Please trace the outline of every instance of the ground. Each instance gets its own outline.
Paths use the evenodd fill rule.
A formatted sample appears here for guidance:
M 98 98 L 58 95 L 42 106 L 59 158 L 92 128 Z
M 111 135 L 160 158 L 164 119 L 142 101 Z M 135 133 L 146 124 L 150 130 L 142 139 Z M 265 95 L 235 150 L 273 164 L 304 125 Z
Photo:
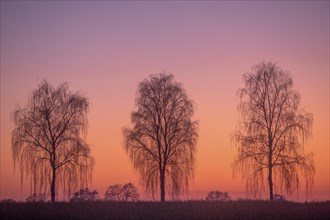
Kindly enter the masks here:
M 289 202 L 248 201 L 209 202 L 203 201 L 189 201 L 187 202 L 93 202 L 67 203 L 63 202 L 57 203 L 3 203 L 0 205 L 1 215 L 0 219 L 291 219 L 327 219 L 330 215 L 330 201 L 324 202 L 297 203 Z

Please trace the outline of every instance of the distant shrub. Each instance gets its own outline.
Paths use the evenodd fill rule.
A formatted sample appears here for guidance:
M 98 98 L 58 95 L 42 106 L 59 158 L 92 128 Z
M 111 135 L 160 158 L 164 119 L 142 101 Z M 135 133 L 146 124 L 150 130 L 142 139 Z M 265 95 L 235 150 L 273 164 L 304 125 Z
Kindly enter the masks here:
M 207 201 L 229 201 L 231 198 L 228 192 L 214 191 L 209 191 L 205 199 Z
M 33 194 L 29 196 L 26 198 L 26 202 L 45 202 L 46 197 L 45 194 L 46 193 L 33 193 Z
M 118 184 L 114 184 L 116 185 L 110 185 L 107 189 L 105 193 L 104 200 L 113 201 L 118 201 L 123 199 L 121 198 L 122 192 L 122 185 Z
M 4 199 L 3 201 L 2 199 L 0 203 L 3 204 L 11 204 L 16 203 L 16 200 L 12 199 Z
M 139 195 L 137 191 L 137 189 L 132 183 L 128 183 L 123 185 L 120 184 L 110 185 L 106 191 L 105 193 L 104 200 L 109 201 L 137 201 L 139 197 Z
M 98 192 L 95 190 L 93 190 L 93 191 L 87 188 L 83 189 L 81 189 L 73 194 L 72 199 L 71 197 L 70 202 L 86 202 L 97 201 L 98 199 Z
M 287 201 L 287 198 L 283 195 L 278 194 L 274 194 L 274 201 L 282 202 Z

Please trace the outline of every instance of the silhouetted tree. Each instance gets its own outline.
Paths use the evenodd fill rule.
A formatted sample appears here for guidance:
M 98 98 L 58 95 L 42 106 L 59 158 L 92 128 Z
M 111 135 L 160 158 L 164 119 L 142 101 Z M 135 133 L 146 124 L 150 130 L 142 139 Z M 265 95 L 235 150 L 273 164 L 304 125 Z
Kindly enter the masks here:
M 182 85 L 174 81 L 174 77 L 172 74 L 160 73 L 161 74 L 151 75 L 139 84 L 136 100 L 136 110 L 131 113 L 131 120 L 134 127 L 122 129 L 125 139 L 124 148 L 129 155 L 135 169 L 139 171 L 141 180 L 147 191 L 152 193 L 157 192 L 158 185 L 160 182 L 160 193 L 161 201 L 165 201 L 165 188 L 169 188 L 173 196 L 178 194 L 188 187 L 188 182 L 193 176 L 195 158 L 198 123 L 191 120 L 194 113 L 193 101 L 189 99 L 187 94 Z
M 110 201 L 118 201 L 122 200 L 122 185 L 118 184 L 114 184 L 116 185 L 110 185 L 107 189 L 105 193 L 105 195 L 104 199 Z
M 128 183 L 123 185 L 123 195 L 124 201 L 137 201 L 139 197 L 139 195 L 137 191 L 137 189 L 132 183 Z
M 207 195 L 205 200 L 208 201 L 227 201 L 231 199 L 231 198 L 228 192 L 214 191 L 209 191 Z
M 290 194 L 295 190 L 299 189 L 300 173 L 306 178 L 306 184 L 308 191 L 312 189 L 315 170 L 313 163 L 313 153 L 305 155 L 302 148 L 305 139 L 311 136 L 312 129 L 313 115 L 304 111 L 299 108 L 300 102 L 300 96 L 297 91 L 293 90 L 293 81 L 288 72 L 284 71 L 275 64 L 271 63 L 261 62 L 253 67 L 251 72 L 244 74 L 245 87 L 238 91 L 240 102 L 238 109 L 241 113 L 242 117 L 242 121 L 235 133 L 234 137 L 238 144 L 238 154 L 234 164 L 234 173 L 240 172 L 247 181 L 246 186 L 249 193 L 255 194 L 264 188 L 265 182 L 268 183 L 269 191 L 269 198 L 272 202 L 273 198 L 274 183 L 281 188 L 285 188 L 286 192 Z
M 109 186 L 106 192 L 105 193 L 105 198 L 103 199 L 110 201 L 137 201 L 139 197 L 137 190 L 137 189 L 132 183 L 128 183 L 123 185 L 118 184 Z
M 28 104 L 22 109 L 19 105 L 13 113 L 13 118 L 16 126 L 12 133 L 12 149 L 14 164 L 18 161 L 20 165 L 21 177 L 21 185 L 23 182 L 23 175 L 30 176 L 33 187 L 33 193 L 48 191 L 50 186 L 51 201 L 54 202 L 58 187 L 62 187 L 64 194 L 70 194 L 72 190 L 76 189 L 78 185 L 87 185 L 87 181 L 91 178 L 94 160 L 90 153 L 90 149 L 80 134 L 85 134 L 87 127 L 87 117 L 88 103 L 87 99 L 78 93 L 69 91 L 67 84 L 61 84 L 56 88 L 52 87 L 48 82 L 44 81 L 39 87 L 30 94 Z
M 73 194 L 72 199 L 71 197 L 70 202 L 90 202 L 97 201 L 98 199 L 98 192 L 95 190 L 93 190 L 93 191 L 87 188 L 83 189 L 81 189 Z

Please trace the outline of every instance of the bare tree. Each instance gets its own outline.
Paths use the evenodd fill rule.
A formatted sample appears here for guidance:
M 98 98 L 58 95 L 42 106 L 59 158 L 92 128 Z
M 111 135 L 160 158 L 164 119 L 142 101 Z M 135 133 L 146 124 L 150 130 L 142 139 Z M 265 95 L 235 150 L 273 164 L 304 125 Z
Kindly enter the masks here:
M 117 184 L 109 186 L 105 193 L 105 197 L 104 199 L 108 201 L 137 201 L 139 197 L 139 195 L 137 191 L 137 188 L 131 183 L 126 183 L 128 184 L 120 185 L 122 184 Z
M 212 191 L 208 192 L 208 193 L 205 200 L 208 201 L 229 201 L 231 198 L 228 192 L 223 192 L 216 190 L 217 191 Z
M 123 188 L 122 190 L 122 185 L 118 184 L 114 184 L 116 185 L 110 185 L 107 189 L 105 193 L 105 195 L 104 199 L 108 201 L 118 201 L 122 200 L 122 194 Z
M 131 113 L 131 120 L 134 127 L 122 129 L 125 139 L 124 148 L 129 155 L 135 169 L 139 171 L 141 181 L 147 191 L 152 193 L 157 192 L 158 185 L 160 182 L 160 195 L 161 201 L 165 201 L 165 192 L 166 188 L 170 189 L 172 196 L 177 195 L 188 187 L 188 182 L 193 176 L 196 148 L 196 141 L 198 137 L 198 122 L 191 120 L 194 113 L 193 101 L 189 99 L 187 94 L 182 85 L 174 81 L 174 77 L 172 74 L 160 73 L 161 74 L 151 75 L 139 84 L 136 100 L 136 110 Z
M 137 201 L 139 197 L 139 195 L 137 191 L 137 188 L 131 183 L 126 183 L 128 184 L 124 184 L 123 189 L 123 197 L 124 201 Z
M 234 173 L 240 172 L 243 178 L 247 180 L 246 185 L 247 192 L 255 195 L 259 192 L 264 191 L 265 182 L 268 186 L 269 192 L 269 198 L 272 202 L 274 198 L 274 187 L 281 190 L 285 189 L 287 193 L 291 195 L 294 191 L 299 189 L 301 175 L 306 178 L 306 192 L 312 191 L 315 170 L 314 166 L 312 153 L 305 155 L 303 151 L 303 145 L 305 140 L 311 136 L 312 129 L 313 115 L 299 108 L 300 102 L 300 96 L 297 91 L 293 90 L 293 81 L 289 73 L 283 70 L 275 64 L 271 63 L 261 62 L 253 67 L 251 72 L 244 74 L 245 87 L 238 91 L 240 102 L 238 109 L 241 113 L 242 117 L 242 121 L 235 133 L 234 137 L 238 145 L 238 154 L 234 164 Z
M 88 103 L 87 99 L 78 93 L 69 91 L 67 84 L 61 84 L 56 88 L 52 87 L 48 82 L 44 81 L 39 87 L 30 94 L 28 104 L 22 109 L 19 105 L 13 113 L 13 118 L 16 126 L 12 133 L 12 150 L 14 163 L 19 162 L 21 174 L 21 184 L 23 184 L 23 175 L 31 177 L 31 192 L 37 193 L 46 192 L 50 187 L 51 201 L 54 202 L 58 187 L 62 187 L 64 194 L 70 195 L 72 190 L 85 186 L 91 178 L 94 160 L 90 153 L 90 148 L 85 142 L 81 135 L 86 133 L 87 125 L 87 119 Z
M 82 189 L 78 190 L 80 191 L 75 192 L 70 200 L 72 202 L 93 202 L 98 200 L 98 192 L 95 190 L 90 190 L 89 188 L 86 188 Z

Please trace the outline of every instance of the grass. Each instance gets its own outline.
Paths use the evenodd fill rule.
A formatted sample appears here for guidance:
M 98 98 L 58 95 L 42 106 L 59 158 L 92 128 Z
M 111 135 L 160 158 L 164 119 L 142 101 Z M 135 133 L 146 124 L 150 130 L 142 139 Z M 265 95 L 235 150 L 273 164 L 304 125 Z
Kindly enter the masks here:
M 16 203 L 0 204 L 0 218 L 3 219 L 267 219 L 327 219 L 330 215 L 330 201 L 324 202 L 299 203 L 287 202 L 248 201 L 213 202 L 199 201 L 189 201 L 187 202 L 166 202 L 162 203 L 158 202 L 92 202 L 70 203 L 61 202 L 52 204 L 50 203 Z

